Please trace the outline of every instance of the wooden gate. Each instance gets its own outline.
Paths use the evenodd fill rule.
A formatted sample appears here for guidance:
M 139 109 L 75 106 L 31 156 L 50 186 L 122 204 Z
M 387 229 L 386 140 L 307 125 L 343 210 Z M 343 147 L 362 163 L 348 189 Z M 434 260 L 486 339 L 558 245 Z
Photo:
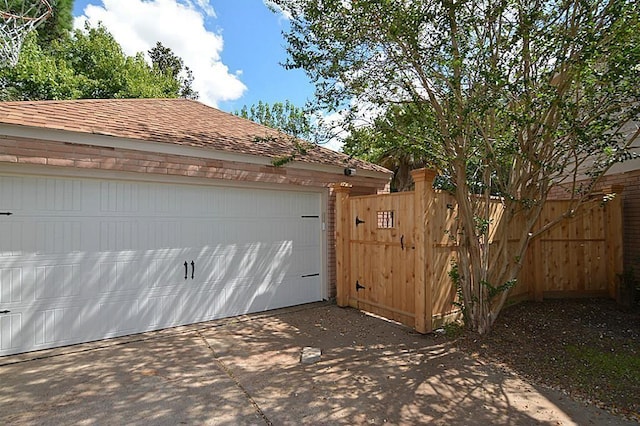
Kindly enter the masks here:
M 452 195 L 432 189 L 435 172 L 421 169 L 411 172 L 416 188 L 414 192 L 350 197 L 348 184 L 333 186 L 336 197 L 336 230 L 337 302 L 339 306 L 350 306 L 398 321 L 425 333 L 460 314 L 455 304 L 456 290 L 448 273 L 457 255 L 457 245 L 450 237 L 450 231 L 456 227 L 457 205 Z M 517 285 L 511 292 L 512 300 L 541 300 L 545 297 L 584 296 L 602 295 L 617 298 L 619 279 L 622 273 L 622 199 L 614 197 L 605 203 L 597 199 L 585 204 L 578 212 L 540 235 L 531 242 Z M 569 208 L 568 201 L 548 201 L 534 229 L 540 229 Z M 603 188 L 603 194 L 621 194 L 622 188 Z
M 395 320 L 412 327 L 414 326 L 415 286 L 414 273 L 415 251 L 414 224 L 414 198 L 412 193 L 399 193 L 382 195 L 351 197 L 349 209 L 351 222 L 349 241 L 350 258 L 352 259 L 349 283 L 349 305 L 370 312 Z

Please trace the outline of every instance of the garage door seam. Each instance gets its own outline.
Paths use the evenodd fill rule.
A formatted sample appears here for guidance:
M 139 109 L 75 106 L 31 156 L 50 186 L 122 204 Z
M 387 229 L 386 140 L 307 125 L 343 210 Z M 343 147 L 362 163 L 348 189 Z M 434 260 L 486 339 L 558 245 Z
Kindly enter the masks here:
M 211 352 L 213 356 L 214 360 L 219 367 L 235 384 L 245 395 L 256 411 L 258 415 L 264 419 L 266 426 L 273 426 L 273 424 L 268 418 L 257 403 L 246 389 L 240 382 L 233 373 L 218 357 L 215 351 L 211 346 L 199 330 L 195 333 L 202 339 L 204 343 Z

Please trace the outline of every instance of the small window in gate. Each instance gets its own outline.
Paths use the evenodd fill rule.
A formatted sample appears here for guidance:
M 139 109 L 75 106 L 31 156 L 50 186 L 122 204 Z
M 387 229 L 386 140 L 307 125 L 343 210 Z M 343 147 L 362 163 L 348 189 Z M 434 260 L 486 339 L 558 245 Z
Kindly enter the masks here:
M 394 211 L 377 211 L 377 229 L 383 229 L 394 228 L 395 224 L 394 223 Z

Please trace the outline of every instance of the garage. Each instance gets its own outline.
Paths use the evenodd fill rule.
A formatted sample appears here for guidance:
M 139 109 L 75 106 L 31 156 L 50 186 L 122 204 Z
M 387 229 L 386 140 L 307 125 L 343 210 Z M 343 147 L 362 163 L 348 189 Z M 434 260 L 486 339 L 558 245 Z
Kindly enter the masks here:
M 390 172 L 317 146 L 296 152 L 299 143 L 266 128 L 190 100 L 92 100 L 88 101 L 0 102 L 0 356 L 69 345 L 329 299 L 335 295 L 334 217 L 332 184 L 346 182 L 362 193 L 374 193 L 387 183 Z M 273 159 L 290 158 L 282 168 L 273 166 Z
M 0 280 L 2 284 L 1 355 L 111 337 L 322 300 L 324 295 L 321 278 L 322 253 L 319 193 L 144 183 L 103 180 L 0 176 L 0 193 L 3 212 L 12 214 L 0 216 Z

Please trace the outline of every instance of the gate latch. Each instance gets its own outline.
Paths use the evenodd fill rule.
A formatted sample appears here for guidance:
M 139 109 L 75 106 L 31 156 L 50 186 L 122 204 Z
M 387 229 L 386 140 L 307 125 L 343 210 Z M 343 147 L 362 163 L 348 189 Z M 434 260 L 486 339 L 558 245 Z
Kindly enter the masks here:
M 366 287 L 360 284 L 358 280 L 356 282 L 356 289 L 357 293 L 360 289 L 366 289 Z

